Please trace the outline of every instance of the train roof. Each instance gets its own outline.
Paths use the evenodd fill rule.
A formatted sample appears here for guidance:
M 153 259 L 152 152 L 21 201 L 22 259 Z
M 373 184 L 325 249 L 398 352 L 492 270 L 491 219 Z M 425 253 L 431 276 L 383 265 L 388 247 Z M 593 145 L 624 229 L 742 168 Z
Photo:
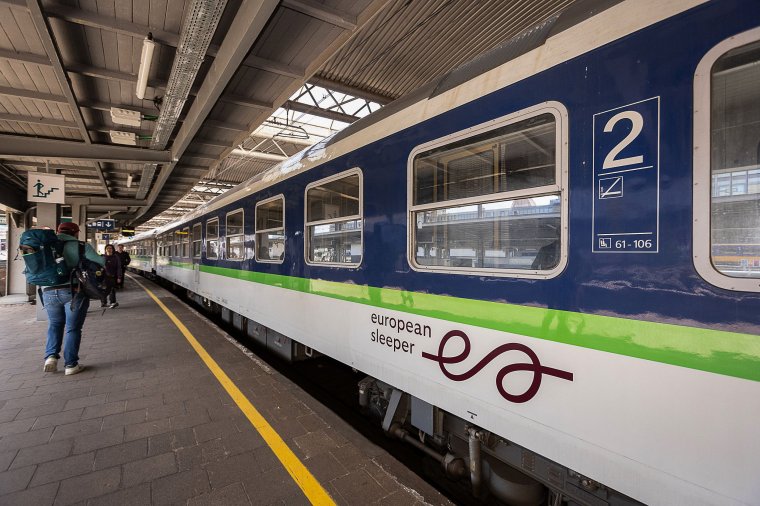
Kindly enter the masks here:
M 678 0 L 652 3 L 647 10 L 642 11 L 636 1 L 614 0 L 580 0 L 538 25 L 521 33 L 492 50 L 423 86 L 347 127 L 249 179 L 192 211 L 179 220 L 163 226 L 150 233 L 163 232 L 274 184 L 320 165 L 360 147 L 388 136 L 566 61 L 702 3 L 707 0 Z

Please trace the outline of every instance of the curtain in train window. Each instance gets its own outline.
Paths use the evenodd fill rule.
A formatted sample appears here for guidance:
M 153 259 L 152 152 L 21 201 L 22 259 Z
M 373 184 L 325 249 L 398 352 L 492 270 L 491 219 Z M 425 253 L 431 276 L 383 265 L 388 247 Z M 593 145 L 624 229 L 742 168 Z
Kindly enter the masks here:
M 201 254 L 201 224 L 197 224 L 193 225 L 192 232 L 192 256 L 195 258 L 200 258 Z
M 256 232 L 256 252 L 255 256 L 257 261 L 266 262 L 282 262 L 284 258 L 285 248 L 284 213 L 284 197 L 277 197 L 277 198 L 257 204 L 255 212 Z
M 760 43 L 753 43 L 730 51 L 717 60 L 711 70 L 711 260 L 716 269 L 727 276 L 760 278 Z
M 558 265 L 560 258 L 560 195 L 557 185 L 556 144 L 556 123 L 554 115 L 546 113 L 420 153 L 415 157 L 413 165 L 413 215 L 414 229 L 413 260 L 417 265 L 465 270 L 550 270 Z
M 242 209 L 230 213 L 226 215 L 226 258 L 232 260 L 240 260 L 244 259 L 244 214 Z
M 320 263 L 347 266 L 358 265 L 361 261 L 363 252 L 362 239 L 362 205 L 361 176 L 359 172 L 354 172 L 346 176 L 324 180 L 308 185 L 306 192 L 306 202 L 307 260 L 311 263 Z
M 206 259 L 217 259 L 219 255 L 219 222 L 217 218 L 210 220 L 206 222 Z

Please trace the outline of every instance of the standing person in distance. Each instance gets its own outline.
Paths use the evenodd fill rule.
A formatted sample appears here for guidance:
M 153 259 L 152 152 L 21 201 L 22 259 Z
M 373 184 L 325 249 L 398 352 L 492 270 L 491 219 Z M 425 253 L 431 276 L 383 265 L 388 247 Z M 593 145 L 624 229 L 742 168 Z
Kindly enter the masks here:
M 122 282 L 123 269 L 120 258 L 115 252 L 115 248 L 111 243 L 105 246 L 105 267 L 104 272 L 107 291 L 108 305 L 105 299 L 102 302 L 101 307 L 117 308 L 119 304 L 116 301 L 116 286 Z
M 89 306 L 89 299 L 87 295 L 78 291 L 72 294 L 71 284 L 61 285 L 42 288 L 42 300 L 49 320 L 43 372 L 56 372 L 62 346 L 64 351 L 65 375 L 70 375 L 80 373 L 84 368 L 78 361 L 82 330 Z M 57 231 L 57 238 L 64 243 L 62 255 L 69 271 L 73 270 L 79 262 L 79 243 L 78 239 L 79 229 L 78 224 L 68 222 L 59 224 Z M 87 259 L 100 265 L 104 265 L 104 260 L 90 245 L 85 243 L 85 255 Z
M 129 253 L 124 249 L 124 244 L 118 244 L 116 254 L 120 258 L 121 264 L 121 270 L 120 281 L 117 282 L 117 288 L 123 288 L 124 284 L 124 280 L 126 268 L 129 264 L 131 260 Z

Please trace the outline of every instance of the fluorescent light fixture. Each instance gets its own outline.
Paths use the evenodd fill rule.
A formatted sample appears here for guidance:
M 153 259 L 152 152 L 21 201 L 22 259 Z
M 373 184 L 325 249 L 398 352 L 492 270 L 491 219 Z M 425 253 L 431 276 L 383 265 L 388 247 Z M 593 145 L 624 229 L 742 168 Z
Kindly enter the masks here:
M 289 158 L 284 155 L 273 153 L 268 153 L 257 151 L 235 148 L 230 153 L 231 156 L 244 157 L 254 158 L 258 159 L 276 161 L 281 161 Z
M 128 173 L 126 187 L 130 189 L 133 181 L 133 175 Z
M 156 43 L 152 39 L 152 34 L 149 33 L 147 38 L 143 40 L 140 64 L 138 72 L 138 78 L 136 86 L 136 97 L 141 100 L 144 99 L 147 84 L 148 76 Z
M 137 127 L 141 127 L 141 112 L 130 110 L 112 107 L 110 110 L 111 118 L 112 122 L 116 124 Z
M 114 144 L 120 144 L 125 145 L 136 146 L 137 142 L 137 136 L 133 133 L 129 132 L 115 131 L 111 130 L 109 133 L 111 140 Z

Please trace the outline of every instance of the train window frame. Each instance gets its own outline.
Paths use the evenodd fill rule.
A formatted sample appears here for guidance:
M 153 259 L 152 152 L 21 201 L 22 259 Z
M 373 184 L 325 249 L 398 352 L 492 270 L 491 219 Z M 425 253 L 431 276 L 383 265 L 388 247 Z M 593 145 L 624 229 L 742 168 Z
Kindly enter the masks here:
M 259 245 L 260 243 L 259 234 L 276 232 L 282 229 L 283 241 L 283 245 L 287 240 L 285 230 L 285 216 L 286 212 L 285 207 L 285 199 L 284 194 L 280 194 L 256 203 L 254 211 L 254 229 L 255 233 L 254 248 L 254 257 L 256 262 L 262 263 L 283 264 L 285 256 L 284 252 L 281 260 L 263 259 L 259 257 Z M 262 206 L 278 200 L 282 200 L 282 227 L 258 230 L 258 210 Z
M 206 236 L 204 242 L 206 259 L 211 259 L 215 260 L 219 259 L 219 219 L 217 216 L 206 221 Z M 216 241 L 216 255 L 210 256 L 209 253 L 209 248 L 208 246 L 211 241 Z M 212 236 L 209 235 L 208 226 L 212 223 L 216 225 L 216 234 Z
M 185 227 L 181 229 L 181 234 L 180 238 L 182 243 L 182 249 L 181 254 L 182 258 L 190 258 L 190 227 Z
M 565 105 L 557 101 L 547 101 L 430 141 L 412 148 L 407 161 L 407 260 L 412 271 L 423 272 L 516 278 L 541 279 L 549 279 L 559 276 L 566 268 L 568 261 L 569 239 L 568 144 L 568 113 Z M 550 269 L 510 269 L 506 268 L 421 265 L 416 260 L 416 229 L 415 214 L 421 212 L 463 206 L 494 203 L 502 201 L 551 196 L 558 195 L 560 203 L 560 214 L 559 237 L 560 243 L 558 264 Z M 555 131 L 555 165 L 554 182 L 546 185 L 491 193 L 485 193 L 475 197 L 467 197 L 424 204 L 415 204 L 414 195 L 415 185 L 414 162 L 417 156 L 430 150 L 470 139 L 504 127 L 540 116 L 548 113 L 554 117 Z
M 202 234 L 202 227 L 201 223 L 195 223 L 192 227 L 192 233 L 191 248 L 192 258 L 201 258 L 201 246 L 203 241 Z M 196 230 L 198 237 L 196 240 Z
M 225 214 L 225 237 L 224 241 L 225 247 L 225 259 L 229 261 L 234 261 L 239 262 L 246 259 L 245 223 L 245 212 L 243 208 L 239 208 Z M 242 237 L 242 257 L 230 258 L 229 254 L 230 250 L 230 239 L 234 237 Z M 229 217 L 237 214 L 240 214 L 242 219 L 241 224 L 241 233 L 231 235 L 228 233 L 229 227 Z
M 362 171 L 358 166 L 350 169 L 316 181 L 309 183 L 304 190 L 304 251 L 303 249 L 304 260 L 307 265 L 353 269 L 359 268 L 364 260 L 364 216 L 363 175 Z M 359 228 L 360 236 L 361 259 L 357 262 L 327 262 L 310 260 L 309 252 L 311 247 L 311 240 L 310 227 L 314 227 L 336 223 L 350 221 L 359 221 L 361 225 Z M 308 221 L 308 213 L 309 205 L 308 194 L 310 190 L 321 185 L 349 177 L 357 175 L 359 179 L 359 193 L 358 214 L 313 221 Z
M 727 38 L 711 48 L 700 61 L 694 73 L 693 136 L 693 263 L 698 274 L 709 283 L 717 287 L 735 291 L 756 292 L 760 291 L 760 277 L 737 277 L 729 276 L 718 270 L 713 263 L 712 254 L 712 211 L 713 207 L 712 188 L 711 126 L 712 68 L 717 61 L 732 50 L 751 44 L 760 42 L 760 28 L 755 28 Z

